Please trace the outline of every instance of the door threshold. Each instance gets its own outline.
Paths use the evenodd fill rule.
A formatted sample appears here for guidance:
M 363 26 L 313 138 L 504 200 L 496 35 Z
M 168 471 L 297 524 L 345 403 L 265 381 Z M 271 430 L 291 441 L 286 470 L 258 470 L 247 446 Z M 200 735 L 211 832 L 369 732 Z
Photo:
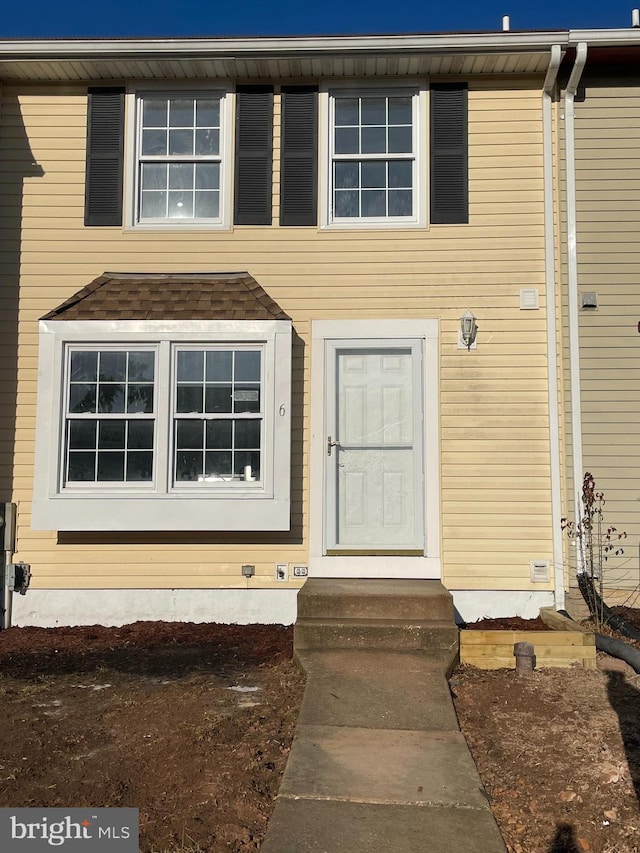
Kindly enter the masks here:
M 424 556 L 424 551 L 417 549 L 413 550 L 411 549 L 328 549 L 325 556 L 395 556 L 420 557 Z

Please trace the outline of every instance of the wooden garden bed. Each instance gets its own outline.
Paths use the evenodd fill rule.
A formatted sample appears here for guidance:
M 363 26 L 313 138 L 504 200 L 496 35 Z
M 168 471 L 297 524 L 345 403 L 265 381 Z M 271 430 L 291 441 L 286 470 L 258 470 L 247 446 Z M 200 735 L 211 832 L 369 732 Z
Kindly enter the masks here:
M 536 667 L 569 667 L 576 664 L 592 669 L 596 667 L 595 635 L 577 624 L 556 613 L 552 608 L 543 608 L 540 614 L 542 619 L 556 630 L 542 631 L 490 630 L 460 630 L 460 663 L 466 663 L 482 669 L 515 668 L 514 644 L 518 642 L 533 643 Z

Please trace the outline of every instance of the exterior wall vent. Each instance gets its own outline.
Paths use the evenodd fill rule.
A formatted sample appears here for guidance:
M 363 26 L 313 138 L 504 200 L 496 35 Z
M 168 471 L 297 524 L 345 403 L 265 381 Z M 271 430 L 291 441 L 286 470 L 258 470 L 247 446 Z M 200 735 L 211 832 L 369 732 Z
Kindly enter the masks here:
M 538 289 L 532 288 L 528 288 L 524 289 L 520 289 L 520 310 L 534 310 L 539 309 L 539 293 Z
M 550 579 L 550 564 L 549 560 L 531 560 L 530 565 L 530 578 L 532 583 L 547 583 Z

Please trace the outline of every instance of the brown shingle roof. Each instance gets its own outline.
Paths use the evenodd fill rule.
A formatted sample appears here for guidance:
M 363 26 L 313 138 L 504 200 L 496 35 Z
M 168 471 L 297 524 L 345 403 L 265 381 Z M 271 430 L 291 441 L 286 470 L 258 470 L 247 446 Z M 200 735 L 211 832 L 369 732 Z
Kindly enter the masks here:
M 157 273 L 104 273 L 41 319 L 76 320 L 110 320 L 114 319 L 149 320 L 211 319 L 286 320 L 290 319 L 247 271 L 226 273 L 161 274 Z

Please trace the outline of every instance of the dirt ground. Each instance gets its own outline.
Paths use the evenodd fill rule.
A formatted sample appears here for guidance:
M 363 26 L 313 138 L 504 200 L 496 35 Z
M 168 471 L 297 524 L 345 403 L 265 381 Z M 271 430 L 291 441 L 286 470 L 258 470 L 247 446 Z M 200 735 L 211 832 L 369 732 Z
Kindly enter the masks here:
M 517 676 L 513 670 L 483 671 L 464 666 L 455 671 L 450 683 L 459 720 L 491 802 L 491 806 L 510 853 L 637 853 L 640 849 L 640 677 L 613 659 L 599 653 L 600 670 L 566 669 L 541 669 L 528 676 Z M 483 628 L 505 627 L 497 621 L 484 621 Z M 640 623 L 640 613 L 625 614 Z M 526 624 L 508 627 L 536 629 Z
M 5 724 L 0 728 L 0 806 L 131 806 L 140 808 L 142 853 L 258 851 L 288 755 L 304 683 L 292 660 L 292 631 L 281 627 L 140 623 L 120 628 L 10 629 L 0 633 L 0 696 Z M 621 672 L 547 669 L 522 677 L 509 670 L 486 672 L 463 666 L 452 675 L 451 686 L 460 722 L 473 754 L 510 853 L 640 853 L 640 677 Z M 512 627 L 535 627 L 529 621 Z
M 143 853 L 189 849 L 211 852 L 258 850 L 287 759 L 303 689 L 303 679 L 292 662 L 292 629 L 270 626 L 229 626 L 158 623 L 138 623 L 121 628 L 12 628 L 0 633 L 0 698 L 3 720 L 0 730 L 0 806 L 127 806 L 140 808 L 140 848 Z

